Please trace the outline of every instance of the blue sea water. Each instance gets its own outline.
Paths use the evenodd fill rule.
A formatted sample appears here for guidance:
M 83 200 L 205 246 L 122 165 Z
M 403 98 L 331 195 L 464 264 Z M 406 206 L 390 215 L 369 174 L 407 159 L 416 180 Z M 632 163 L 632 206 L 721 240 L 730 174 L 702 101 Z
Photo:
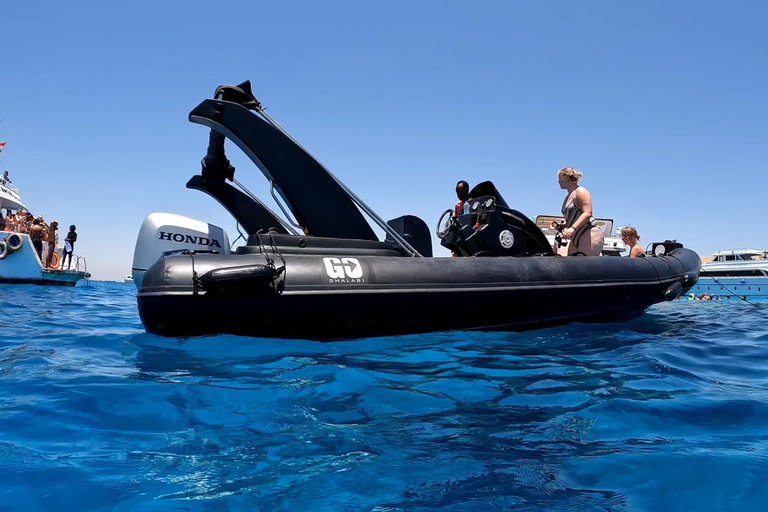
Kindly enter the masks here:
M 133 284 L 94 282 L 91 286 L 66 289 L 0 285 L 0 511 L 425 511 L 578 510 L 601 511 L 742 511 L 768 508 L 768 303 L 679 301 L 654 306 L 643 318 L 622 324 L 568 326 L 525 333 L 450 333 L 327 343 L 220 336 L 180 340 L 145 334 L 138 318 Z

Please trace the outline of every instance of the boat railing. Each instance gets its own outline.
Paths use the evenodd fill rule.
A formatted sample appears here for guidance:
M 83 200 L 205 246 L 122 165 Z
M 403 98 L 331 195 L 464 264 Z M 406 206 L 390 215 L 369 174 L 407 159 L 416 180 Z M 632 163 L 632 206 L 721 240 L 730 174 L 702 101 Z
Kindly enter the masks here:
M 75 254 L 75 270 L 80 271 L 87 271 L 87 262 L 85 258 L 83 256 Z
M 75 270 L 81 270 L 82 268 L 84 282 L 85 286 L 91 285 L 91 275 L 88 271 L 88 263 L 85 259 L 85 256 L 81 256 L 75 253 Z
M 84 273 L 84 285 L 87 286 L 90 284 L 90 275 L 87 270 L 87 262 L 85 257 L 80 255 L 74 254 L 75 262 L 75 271 L 82 272 Z

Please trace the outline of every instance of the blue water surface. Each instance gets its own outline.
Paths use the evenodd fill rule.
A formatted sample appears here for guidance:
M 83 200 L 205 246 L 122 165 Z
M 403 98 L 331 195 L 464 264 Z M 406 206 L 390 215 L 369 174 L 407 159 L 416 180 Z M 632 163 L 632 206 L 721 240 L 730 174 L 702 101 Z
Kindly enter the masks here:
M 612 325 L 574 325 L 525 333 L 450 333 L 327 343 L 223 336 L 179 340 L 145 334 L 139 321 L 133 284 L 96 282 L 70 289 L 0 285 L 0 511 L 499 511 L 503 510 L 680 511 L 768 511 L 768 303 L 679 301 L 654 306 L 642 319 Z

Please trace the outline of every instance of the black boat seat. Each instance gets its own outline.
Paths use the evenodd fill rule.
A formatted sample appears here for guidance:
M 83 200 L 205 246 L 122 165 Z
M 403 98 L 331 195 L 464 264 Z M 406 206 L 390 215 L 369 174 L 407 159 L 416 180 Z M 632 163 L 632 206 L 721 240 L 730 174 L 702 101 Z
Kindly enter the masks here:
M 328 254 L 333 255 L 342 254 L 352 256 L 402 256 L 401 252 L 394 247 L 392 243 L 366 240 L 337 238 L 315 237 L 300 235 L 290 235 L 275 233 L 261 233 L 248 236 L 247 246 L 241 246 L 236 249 L 236 254 L 246 254 L 257 253 L 261 251 L 260 245 L 271 251 L 271 246 L 275 245 L 282 254 L 323 255 Z

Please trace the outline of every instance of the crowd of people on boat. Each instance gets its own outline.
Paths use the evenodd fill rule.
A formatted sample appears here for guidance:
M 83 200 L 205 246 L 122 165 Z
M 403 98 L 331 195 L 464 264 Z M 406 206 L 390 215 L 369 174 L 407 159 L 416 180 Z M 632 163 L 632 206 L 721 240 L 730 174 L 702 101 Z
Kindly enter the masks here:
M 604 232 L 595 222 L 591 196 L 588 190 L 579 184 L 583 173 L 571 167 L 564 167 L 558 171 L 558 185 L 567 192 L 560 210 L 565 221 L 559 225 L 553 226 L 559 231 L 561 239 L 566 241 L 562 246 L 568 248 L 565 255 L 570 256 L 580 255 L 589 256 L 597 256 L 601 254 L 604 243 Z M 620 232 L 622 240 L 629 250 L 629 257 L 645 257 L 645 252 L 640 243 L 640 236 L 636 228 L 632 226 L 625 226 Z M 454 214 L 458 216 L 469 212 L 470 192 L 469 182 L 461 179 L 456 186 L 456 192 L 458 200 L 454 208 Z M 557 253 L 561 247 L 556 238 L 554 249 Z
M 5 215 L 0 212 L 0 225 L 5 232 L 12 232 L 28 234 L 38 256 L 44 268 L 63 269 L 65 261 L 67 261 L 67 269 L 71 268 L 74 245 L 77 239 L 76 225 L 70 225 L 65 241 L 60 262 L 55 254 L 55 250 L 58 243 L 58 221 L 54 220 L 47 224 L 42 215 L 36 217 L 29 211 L 21 209 L 15 212 L 7 208 Z

